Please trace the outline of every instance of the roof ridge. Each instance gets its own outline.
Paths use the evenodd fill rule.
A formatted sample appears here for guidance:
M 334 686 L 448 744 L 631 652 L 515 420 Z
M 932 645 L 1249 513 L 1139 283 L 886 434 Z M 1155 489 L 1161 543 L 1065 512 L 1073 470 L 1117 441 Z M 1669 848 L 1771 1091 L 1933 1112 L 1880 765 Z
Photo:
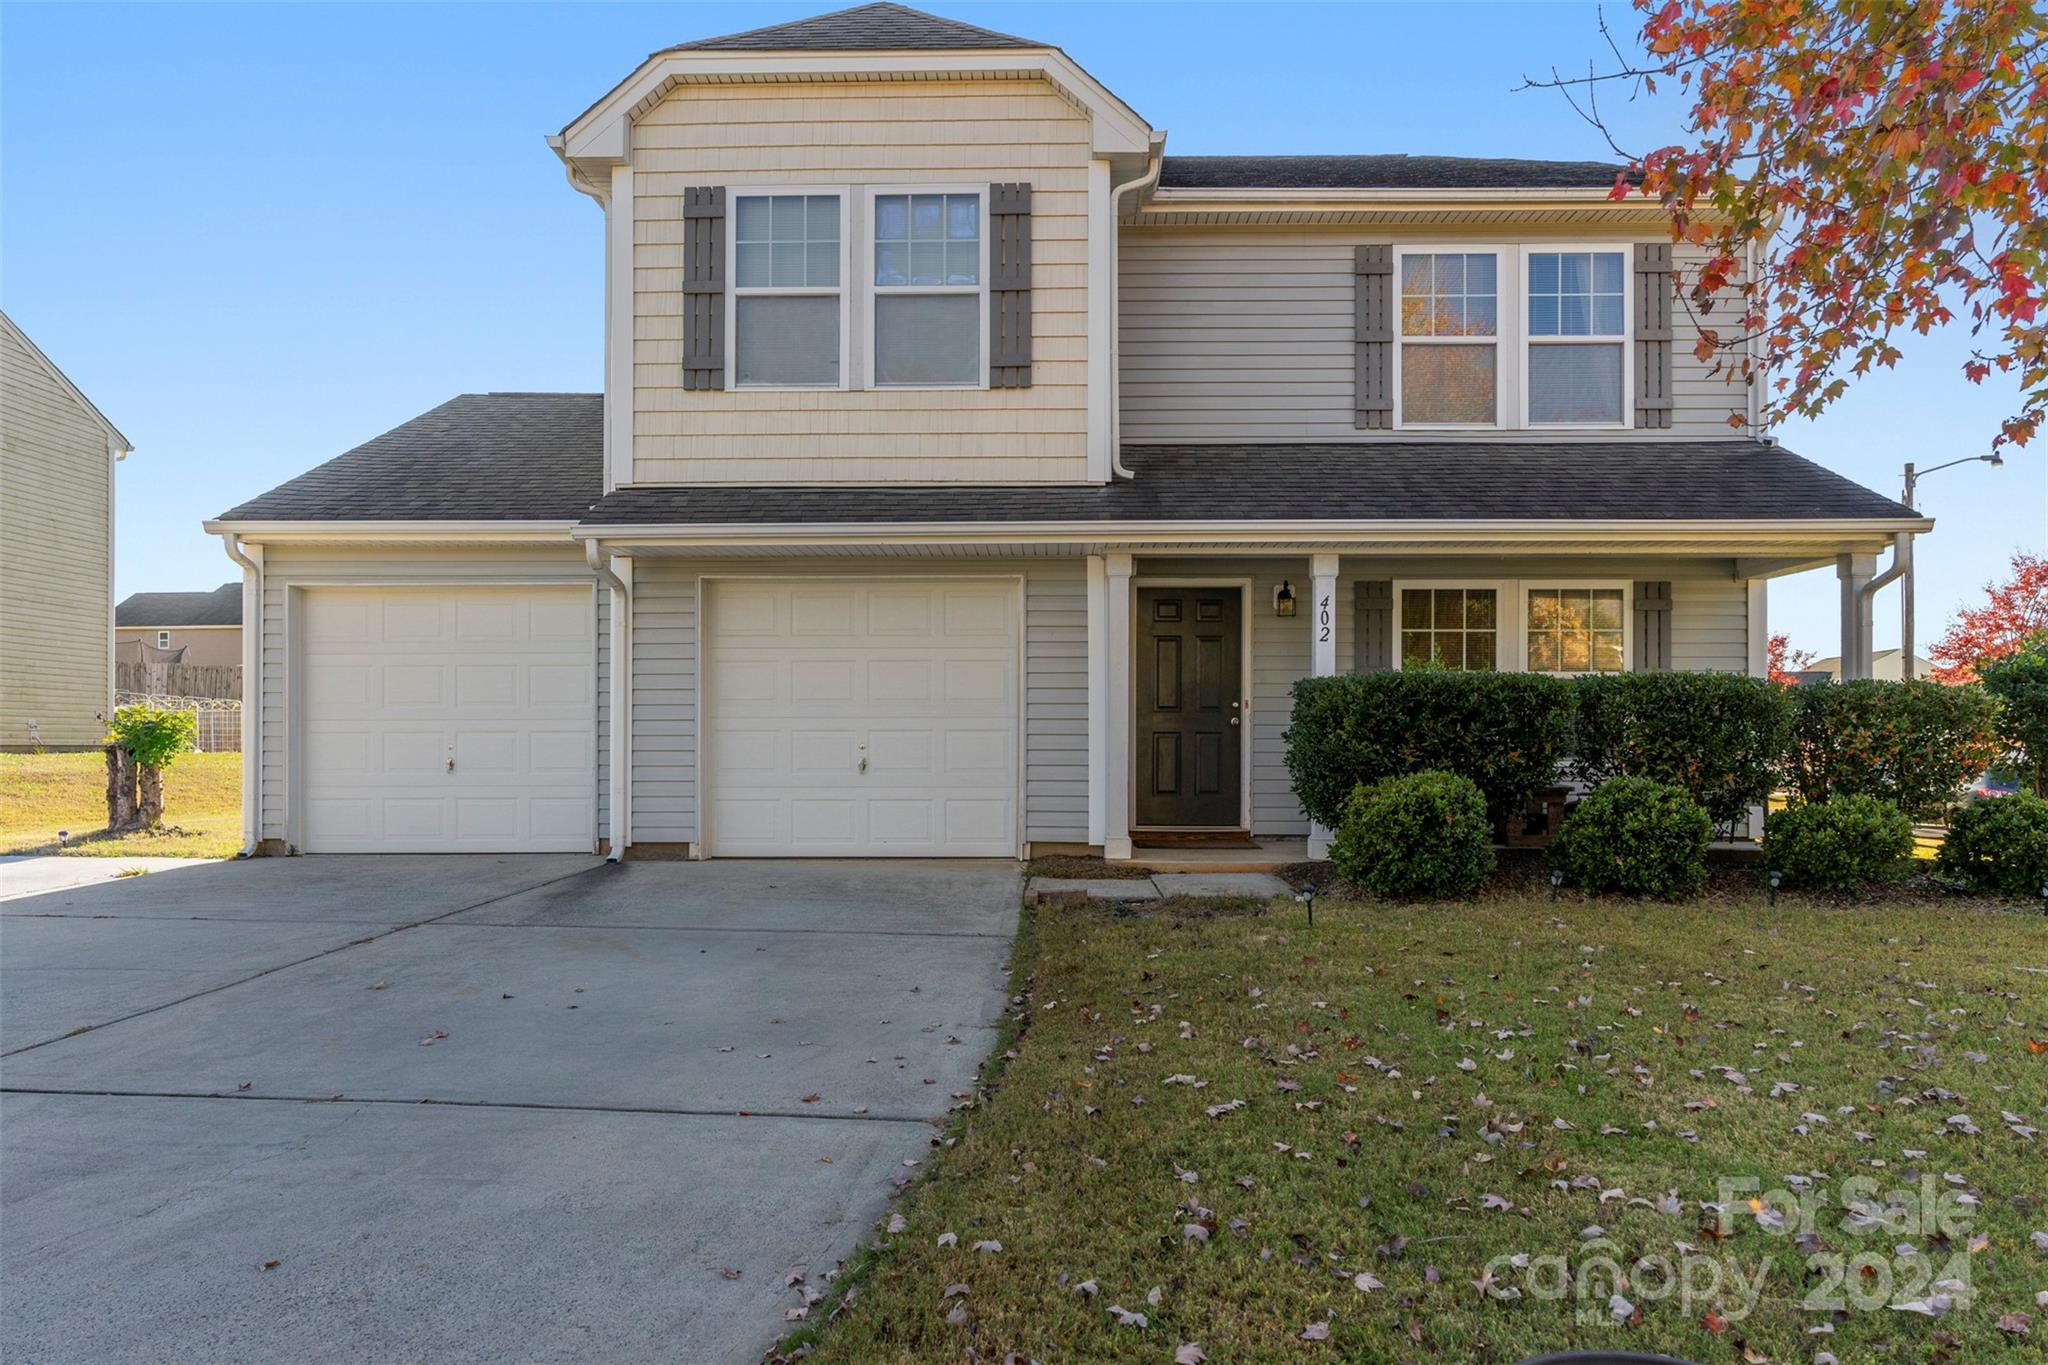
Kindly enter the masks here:
M 909 47 L 1049 47 L 1053 45 L 985 28 L 885 0 L 868 3 L 757 28 L 676 43 L 659 52 L 729 48 L 778 51 L 787 40 L 788 48 L 810 50 Z M 922 31 L 914 33 L 898 27 L 908 21 Z M 878 21 L 864 25 L 857 21 Z

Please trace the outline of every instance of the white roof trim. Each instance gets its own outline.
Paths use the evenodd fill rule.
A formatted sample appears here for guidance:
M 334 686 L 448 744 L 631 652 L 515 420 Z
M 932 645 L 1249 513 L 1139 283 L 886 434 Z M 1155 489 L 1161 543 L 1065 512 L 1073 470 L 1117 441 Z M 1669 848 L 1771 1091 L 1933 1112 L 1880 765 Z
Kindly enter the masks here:
M 232 535 L 244 541 L 373 539 L 386 540 L 431 540 L 455 538 L 488 541 L 558 542 L 565 544 L 576 523 L 566 520 L 536 521 L 487 520 L 330 520 L 239 521 L 213 518 L 201 524 L 209 535 Z
M 4 312 L 0 310 L 0 323 L 74 400 L 80 408 L 104 430 L 111 445 L 123 456 L 133 451 L 133 445 L 104 415 L 88 397 L 36 345 Z
M 830 52 L 670 51 L 653 54 L 633 73 L 565 127 L 550 143 L 564 159 L 624 160 L 631 141 L 626 134 L 642 102 L 657 96 L 669 83 L 696 81 L 869 77 L 1040 76 L 1056 86 L 1091 116 L 1095 155 L 1148 152 L 1153 129 L 1138 114 L 1063 53 L 1050 47 L 1017 49 Z

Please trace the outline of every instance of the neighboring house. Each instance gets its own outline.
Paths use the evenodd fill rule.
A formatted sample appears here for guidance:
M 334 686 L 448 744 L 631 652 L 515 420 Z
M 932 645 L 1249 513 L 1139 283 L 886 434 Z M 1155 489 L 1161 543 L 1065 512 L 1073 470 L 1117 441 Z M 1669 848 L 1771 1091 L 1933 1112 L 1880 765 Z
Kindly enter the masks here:
M 1283 763 L 1292 684 L 1303 677 L 1414 664 L 1544 670 L 1709 669 L 1764 673 L 1768 579 L 1833 563 L 1846 581 L 1845 638 L 1865 641 L 1876 556 L 1931 522 L 1772 443 L 1734 433 L 1755 399 L 1694 359 L 1695 321 L 1672 302 L 1668 225 L 1655 202 L 1610 200 L 1613 165 L 1418 156 L 1163 157 L 1164 136 L 1057 48 L 885 4 L 658 51 L 551 140 L 574 185 L 603 205 L 608 327 L 604 394 L 465 394 L 209 522 L 247 570 L 249 660 L 263 660 L 245 783 L 251 841 L 306 850 L 632 849 L 645 856 L 956 855 L 1094 848 L 1124 858 L 1154 830 L 1311 834 Z
M 240 668 L 241 662 L 242 583 L 230 582 L 208 592 L 165 592 L 132 594 L 117 605 L 115 616 L 116 651 L 119 662 L 175 662 L 192 665 Z
M 1870 670 L 1866 676 L 1880 680 L 1898 681 L 1903 678 L 1903 651 L 1898 648 L 1874 651 Z M 1815 661 L 1806 670 L 1830 680 L 1839 680 L 1844 676 L 1841 656 L 1837 655 Z M 1914 678 L 1922 680 L 1930 679 L 1935 666 L 1931 661 L 1916 655 L 1914 659 Z
M 116 465 L 133 446 L 8 316 L 0 312 L 0 751 L 97 748 L 104 738 L 113 689 L 113 559 Z

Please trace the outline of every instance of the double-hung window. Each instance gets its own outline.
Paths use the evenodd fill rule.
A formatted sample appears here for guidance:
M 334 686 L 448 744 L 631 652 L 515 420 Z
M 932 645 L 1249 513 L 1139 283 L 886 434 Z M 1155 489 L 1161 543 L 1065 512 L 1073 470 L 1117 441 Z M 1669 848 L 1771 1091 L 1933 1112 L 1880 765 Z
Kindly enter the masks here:
M 1526 325 L 1525 413 L 1529 426 L 1622 426 L 1626 415 L 1627 331 L 1627 253 L 1622 249 L 1555 249 L 1532 247 L 1525 251 Z
M 844 387 L 846 374 L 845 199 L 840 193 L 782 193 L 733 195 L 731 319 L 733 382 L 738 387 Z
M 986 265 L 983 191 L 876 193 L 872 200 L 872 330 L 871 381 L 874 386 L 978 386 L 985 383 Z
M 1400 251 L 1397 272 L 1400 289 L 1397 350 L 1399 423 L 1404 426 L 1493 427 L 1500 423 L 1500 317 L 1501 253 L 1495 249 Z
M 159 631 L 157 638 L 157 647 L 165 649 L 170 647 L 171 636 L 169 631 Z

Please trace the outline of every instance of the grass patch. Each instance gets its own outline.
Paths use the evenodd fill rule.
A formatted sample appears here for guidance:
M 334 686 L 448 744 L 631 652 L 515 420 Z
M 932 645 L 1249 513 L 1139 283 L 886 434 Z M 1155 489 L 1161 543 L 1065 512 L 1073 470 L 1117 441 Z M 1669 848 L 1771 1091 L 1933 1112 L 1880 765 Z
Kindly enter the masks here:
M 1168 1360 L 1192 1342 L 1210 1359 L 1513 1360 L 1564 1348 L 1659 1351 L 1693 1360 L 2038 1359 L 2009 1314 L 2034 1314 L 2048 1259 L 2029 1239 L 2048 1222 L 2048 1048 L 2048 932 L 2041 918 L 1958 898 L 1865 905 L 1727 895 L 1680 907 L 1525 895 L 1449 905 L 1321 903 L 1311 930 L 1297 905 L 1039 910 L 1014 970 L 1028 1025 L 998 1048 L 1001 1082 L 953 1126 L 949 1145 L 899 1206 L 906 1226 L 859 1259 L 859 1290 L 808 1343 L 824 1361 L 1004 1359 Z M 1716 1211 L 1723 1180 L 1756 1180 L 1759 1203 Z M 1845 1226 L 1845 1202 L 1861 1193 L 1892 1226 Z M 1938 1218 L 1882 1209 L 1892 1190 L 1931 1197 Z M 1578 1296 L 1551 1297 L 1547 1256 L 1582 1282 Z M 1647 1256 L 1693 1276 L 1694 1297 L 1680 1295 Z M 1941 1316 L 1888 1307 L 1946 1295 Z
M 1122 862 L 1112 863 L 1098 856 L 1070 855 L 1049 855 L 1032 860 L 1025 868 L 1025 878 L 1040 877 L 1089 880 L 1143 880 L 1153 875 L 1153 869 Z
M 116 857 L 150 856 L 231 857 L 241 848 L 241 756 L 237 753 L 194 753 L 181 756 L 165 773 L 165 828 L 117 837 L 105 833 L 105 758 L 99 751 L 79 753 L 0 754 L 0 854 L 58 853 L 57 831 L 70 831 L 69 855 Z

